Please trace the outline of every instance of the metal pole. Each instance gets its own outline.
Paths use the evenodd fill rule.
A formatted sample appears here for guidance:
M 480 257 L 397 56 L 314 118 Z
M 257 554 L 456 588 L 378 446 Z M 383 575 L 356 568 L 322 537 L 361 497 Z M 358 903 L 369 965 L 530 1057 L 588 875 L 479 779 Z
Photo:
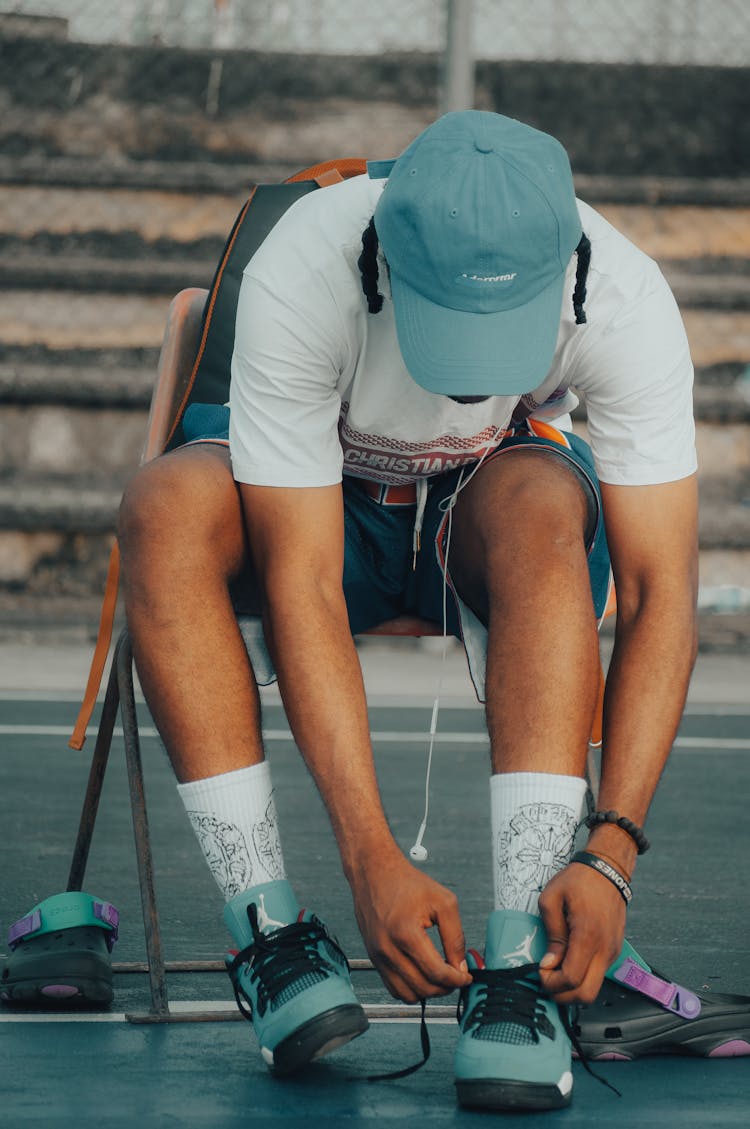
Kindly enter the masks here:
M 444 57 L 442 86 L 440 100 L 440 112 L 445 113 L 450 111 L 470 109 L 474 107 L 475 93 L 475 65 L 472 35 L 473 17 L 473 0 L 446 0 L 446 39 Z

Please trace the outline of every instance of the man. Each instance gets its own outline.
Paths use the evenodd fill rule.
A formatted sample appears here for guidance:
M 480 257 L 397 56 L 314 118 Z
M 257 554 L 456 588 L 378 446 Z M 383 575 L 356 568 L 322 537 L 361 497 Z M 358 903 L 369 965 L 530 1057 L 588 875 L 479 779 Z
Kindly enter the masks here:
M 175 768 L 186 809 L 226 901 L 225 919 L 241 950 L 231 969 L 239 1004 L 253 1019 L 264 1059 L 277 1073 L 292 1070 L 365 1030 L 366 1020 L 353 994 L 343 956 L 316 917 L 300 911 L 285 873 L 270 777 L 261 742 L 257 685 L 236 622 L 236 607 L 257 607 L 295 740 L 327 806 L 365 946 L 391 994 L 410 1003 L 461 989 L 464 1009 L 455 1067 L 460 1101 L 492 1108 L 550 1108 L 567 1104 L 573 1090 L 565 1005 L 592 1001 L 623 944 L 626 902 L 647 810 L 677 729 L 694 658 L 697 555 L 696 470 L 688 345 L 674 300 L 656 265 L 575 196 L 567 155 L 553 138 L 500 115 L 475 111 L 443 116 L 394 162 L 376 163 L 367 175 L 308 195 L 287 212 L 246 267 L 238 306 L 227 440 L 197 405 L 184 421 L 191 444 L 141 469 L 124 496 L 120 529 L 127 613 L 141 683 Z M 456 897 L 403 856 L 386 824 L 375 777 L 362 678 L 351 635 L 406 610 L 436 620 L 465 640 L 478 690 L 487 703 L 495 896 L 484 956 L 466 951 Z M 597 620 L 604 610 L 609 576 L 608 542 L 618 599 L 617 633 L 607 684 L 600 806 L 584 853 L 570 859 L 585 797 L 584 762 L 599 686 Z M 593 452 L 568 432 L 573 385 L 586 399 Z M 443 946 L 440 953 L 425 931 L 435 924 Z

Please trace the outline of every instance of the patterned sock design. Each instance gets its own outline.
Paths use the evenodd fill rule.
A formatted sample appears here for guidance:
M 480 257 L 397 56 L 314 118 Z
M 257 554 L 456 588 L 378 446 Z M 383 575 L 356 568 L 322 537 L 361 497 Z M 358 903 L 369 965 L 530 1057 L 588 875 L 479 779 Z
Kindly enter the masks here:
M 582 778 L 540 773 L 510 773 L 491 776 L 491 802 L 493 845 L 493 867 L 495 891 L 495 908 L 538 914 L 538 896 L 553 876 L 567 865 L 573 850 L 576 829 L 581 817 L 587 785 Z
M 277 821 L 269 764 L 265 761 L 251 767 L 176 786 L 209 867 L 226 900 L 254 886 L 286 877 Z

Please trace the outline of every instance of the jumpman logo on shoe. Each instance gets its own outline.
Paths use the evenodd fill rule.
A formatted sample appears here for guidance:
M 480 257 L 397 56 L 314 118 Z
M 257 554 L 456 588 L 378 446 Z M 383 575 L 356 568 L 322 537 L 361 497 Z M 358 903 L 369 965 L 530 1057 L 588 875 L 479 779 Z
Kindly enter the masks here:
M 282 928 L 289 923 L 276 920 L 271 918 L 266 911 L 264 898 L 265 896 L 262 892 L 259 897 L 259 904 L 257 905 L 258 913 L 257 922 L 258 920 L 258 927 L 263 933 L 268 928 Z
M 502 959 L 509 962 L 510 967 L 519 967 L 527 963 L 533 963 L 533 959 L 531 951 L 531 947 L 539 927 L 535 927 L 532 933 L 526 935 L 524 939 L 518 947 L 511 952 L 502 955 Z

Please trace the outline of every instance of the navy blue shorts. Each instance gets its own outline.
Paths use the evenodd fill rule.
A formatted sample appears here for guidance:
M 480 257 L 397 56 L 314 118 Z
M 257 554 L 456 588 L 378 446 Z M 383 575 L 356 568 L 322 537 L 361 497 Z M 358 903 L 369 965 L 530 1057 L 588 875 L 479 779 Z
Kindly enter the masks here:
M 445 504 L 457 488 L 461 471 L 455 469 L 430 479 L 421 533 L 421 548 L 414 562 L 413 537 L 416 501 L 403 499 L 409 488 L 380 486 L 345 474 L 343 480 L 345 512 L 345 546 L 344 589 L 352 633 L 358 634 L 400 615 L 415 615 L 443 626 L 444 564 L 448 518 Z M 574 434 L 560 431 L 544 423 L 528 420 L 505 437 L 484 463 L 522 449 L 544 449 L 564 459 L 585 489 L 590 509 L 586 545 L 594 613 L 599 620 L 604 614 L 612 578 L 603 520 L 600 490 L 589 446 Z M 476 637 L 484 632 L 478 620 L 453 592 L 448 569 L 448 598 L 445 602 L 447 632 L 464 640 L 478 695 L 483 698 L 483 657 L 472 663 L 472 652 L 479 655 L 486 647 L 486 641 Z M 214 442 L 228 445 L 228 408 L 194 404 L 185 415 L 184 428 L 187 442 Z M 471 472 L 470 466 L 463 471 L 465 480 Z

